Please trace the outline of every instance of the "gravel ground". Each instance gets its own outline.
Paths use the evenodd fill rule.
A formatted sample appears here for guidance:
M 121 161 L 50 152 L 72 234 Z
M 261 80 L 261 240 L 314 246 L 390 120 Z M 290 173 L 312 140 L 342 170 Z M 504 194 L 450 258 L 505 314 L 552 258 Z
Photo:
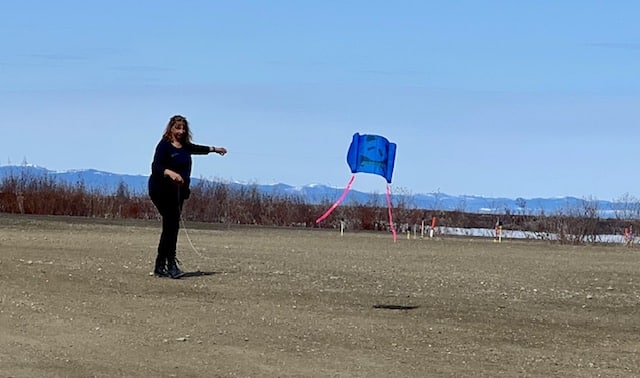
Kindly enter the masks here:
M 399 238 L 395 244 L 387 233 L 355 233 L 300 229 L 284 229 L 191 224 L 180 234 L 178 255 L 188 275 L 180 281 L 150 276 L 160 229 L 159 221 L 102 221 L 78 218 L 0 215 L 0 377 L 452 377 L 640 377 L 640 251 L 619 246 L 562 246 L 541 242 L 460 238 L 414 239 Z

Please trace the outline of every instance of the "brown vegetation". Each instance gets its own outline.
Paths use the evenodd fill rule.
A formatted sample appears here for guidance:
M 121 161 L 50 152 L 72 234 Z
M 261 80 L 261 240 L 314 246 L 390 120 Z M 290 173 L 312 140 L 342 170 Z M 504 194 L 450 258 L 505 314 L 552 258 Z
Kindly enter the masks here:
M 233 224 L 248 224 L 268 226 L 337 228 L 342 220 L 350 230 L 389 231 L 387 208 L 379 203 L 378 196 L 373 195 L 367 203 L 350 202 L 337 208 L 322 224 L 316 224 L 315 219 L 332 204 L 333 200 L 328 198 L 320 204 L 309 204 L 300 196 L 281 194 L 268 195 L 260 192 L 256 186 L 236 188 L 221 182 L 202 181 L 193 187 L 191 197 L 185 204 L 183 215 L 186 220 L 212 223 Z M 132 193 L 123 182 L 114 194 L 88 188 L 81 182 L 71 185 L 46 177 L 32 177 L 28 175 L 7 176 L 0 184 L 0 212 L 21 214 L 60 215 L 101 218 L 153 219 L 158 217 L 157 212 L 146 193 Z M 400 199 L 393 209 L 395 226 L 404 232 L 416 226 L 429 225 L 433 216 L 437 217 L 439 226 L 452 227 L 493 229 L 499 219 L 505 229 L 535 232 L 540 235 L 557 235 L 557 241 L 564 244 L 596 243 L 597 235 L 606 234 L 613 235 L 622 233 L 625 227 L 634 226 L 633 218 L 625 217 L 606 219 L 599 217 L 596 201 L 585 201 L 583 207 L 547 215 L 534 215 L 516 214 L 506 211 L 502 214 L 479 214 L 460 211 L 443 211 L 436 209 L 421 209 L 412 207 Z

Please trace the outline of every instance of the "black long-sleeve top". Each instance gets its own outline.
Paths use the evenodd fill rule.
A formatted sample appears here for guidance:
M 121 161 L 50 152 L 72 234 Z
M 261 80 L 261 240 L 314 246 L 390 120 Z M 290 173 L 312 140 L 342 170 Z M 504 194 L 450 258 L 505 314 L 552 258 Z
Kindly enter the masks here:
M 169 169 L 181 175 L 184 182 L 179 188 L 182 199 L 189 198 L 190 192 L 190 178 L 192 166 L 192 160 L 191 155 L 205 155 L 210 153 L 210 147 L 196 144 L 185 144 L 180 148 L 175 147 L 171 142 L 163 138 L 157 145 L 155 151 L 151 168 L 151 174 L 149 178 L 149 191 L 164 191 L 169 188 L 174 189 L 178 186 L 169 178 L 164 176 L 165 169 Z

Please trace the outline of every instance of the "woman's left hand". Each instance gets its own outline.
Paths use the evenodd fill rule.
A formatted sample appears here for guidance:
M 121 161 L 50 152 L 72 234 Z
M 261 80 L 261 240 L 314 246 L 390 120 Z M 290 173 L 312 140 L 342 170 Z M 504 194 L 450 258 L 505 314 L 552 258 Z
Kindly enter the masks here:
M 222 147 L 212 147 L 212 152 L 216 153 L 222 156 L 224 156 L 227 152 L 226 148 Z

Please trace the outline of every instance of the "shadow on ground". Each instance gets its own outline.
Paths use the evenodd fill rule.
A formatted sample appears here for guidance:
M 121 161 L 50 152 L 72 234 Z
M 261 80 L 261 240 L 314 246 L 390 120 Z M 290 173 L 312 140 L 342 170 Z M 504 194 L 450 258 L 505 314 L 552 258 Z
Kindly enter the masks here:
M 413 310 L 418 308 L 421 306 L 415 306 L 411 305 L 407 306 L 403 305 L 383 304 L 377 304 L 372 307 L 376 309 L 395 310 L 399 310 L 404 311 Z
M 220 272 L 200 271 L 194 271 L 192 272 L 184 272 L 183 276 L 181 278 L 201 277 L 202 276 L 209 276 L 217 274 L 220 274 Z

